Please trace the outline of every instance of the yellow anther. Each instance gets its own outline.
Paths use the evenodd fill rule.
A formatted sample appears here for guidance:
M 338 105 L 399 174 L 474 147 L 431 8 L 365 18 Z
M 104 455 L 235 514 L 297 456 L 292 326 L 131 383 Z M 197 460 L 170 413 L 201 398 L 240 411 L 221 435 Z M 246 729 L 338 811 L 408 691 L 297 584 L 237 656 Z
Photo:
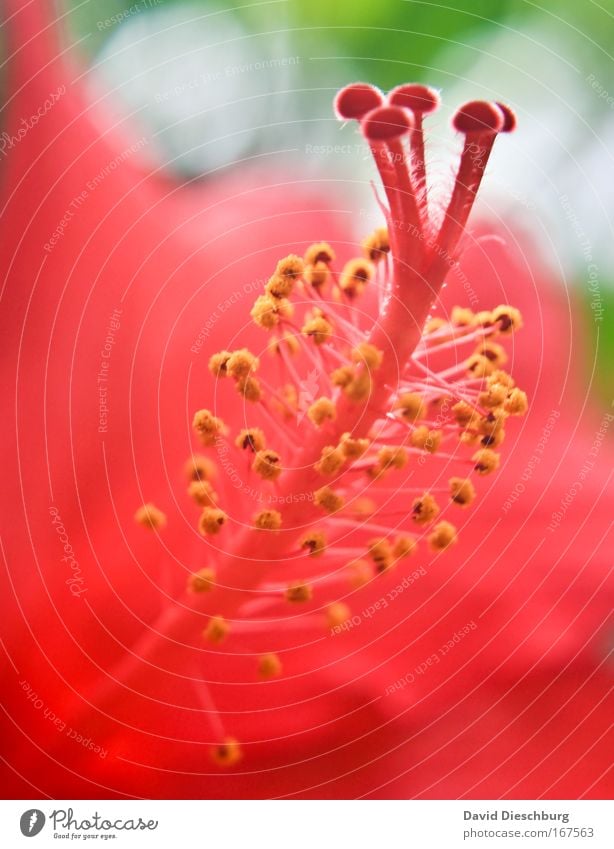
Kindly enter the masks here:
M 472 309 L 455 306 L 451 312 L 451 323 L 458 327 L 467 327 L 473 325 L 475 316 Z
M 274 451 L 270 449 L 264 449 L 256 452 L 252 467 L 253 471 L 265 480 L 276 480 L 280 475 L 282 471 L 280 456 Z
M 402 559 L 412 555 L 417 550 L 417 542 L 414 537 L 407 535 L 399 535 L 394 542 L 392 552 L 395 560 Z
M 348 384 L 343 387 L 344 394 L 353 401 L 362 401 L 368 398 L 371 393 L 372 384 L 371 377 L 368 371 L 363 370 L 358 374 L 354 373 L 352 380 Z
M 336 414 L 336 408 L 331 399 L 322 396 L 311 404 L 307 411 L 308 417 L 313 424 L 318 427 L 322 426 L 327 421 L 335 420 Z
M 508 389 L 514 387 L 515 383 L 512 377 L 507 372 L 498 369 L 492 372 L 487 378 L 487 385 L 496 384 L 500 384 L 506 386 Z
M 337 512 L 343 508 L 344 504 L 344 499 L 328 486 L 324 486 L 314 492 L 314 504 L 319 507 L 327 513 L 330 514 Z
M 480 354 L 474 354 L 466 360 L 466 369 L 476 377 L 479 378 L 486 377 L 494 371 L 495 367 L 493 363 L 486 357 Z
M 356 460 L 363 456 L 369 448 L 371 444 L 369 438 L 357 438 L 353 437 L 348 433 L 344 433 L 340 439 L 339 446 L 345 457 L 350 460 Z
M 271 339 L 267 347 L 270 354 L 275 355 L 275 354 L 280 355 L 284 350 L 292 355 L 296 355 L 300 348 L 300 346 L 296 336 L 289 332 L 283 334 L 281 337 L 275 336 Z
M 230 627 L 227 621 L 221 616 L 214 616 L 209 621 L 203 632 L 203 637 L 209 642 L 216 644 L 223 642 L 230 632 Z
M 475 314 L 474 319 L 474 325 L 484 327 L 486 328 L 492 326 L 494 322 L 493 315 L 491 311 L 480 311 Z
M 232 355 L 231 352 L 223 350 L 211 356 L 208 365 L 209 369 L 214 376 L 219 377 L 223 377 L 227 376 L 227 365 L 228 361 Z
M 433 454 L 438 450 L 443 434 L 441 430 L 430 430 L 426 425 L 422 425 L 415 428 L 410 437 L 410 442 L 413 447 L 427 452 Z
M 320 262 L 328 264 L 332 263 L 335 259 L 335 254 L 330 244 L 323 242 L 319 242 L 311 245 L 306 251 L 304 257 L 305 264 L 310 265 Z
M 452 524 L 446 521 L 441 521 L 435 525 L 431 534 L 429 534 L 428 541 L 430 546 L 433 550 L 440 551 L 455 543 L 457 538 L 456 529 Z
M 383 446 L 378 450 L 377 457 L 379 466 L 383 470 L 392 468 L 399 470 L 404 468 L 408 461 L 408 455 L 406 449 L 401 446 Z
M 412 517 L 417 524 L 426 524 L 432 521 L 440 512 L 439 506 L 433 496 L 427 492 L 420 497 L 415 499 L 412 506 Z
M 207 481 L 203 480 L 192 480 L 188 487 L 188 494 L 195 502 L 197 504 L 204 507 L 207 506 L 215 506 L 217 494 L 213 489 L 211 484 Z
M 320 289 L 328 282 L 330 275 L 330 270 L 328 265 L 324 262 L 321 261 L 305 266 L 304 278 L 307 283 L 316 289 Z
M 242 759 L 242 751 L 237 740 L 229 737 L 224 740 L 224 742 L 212 748 L 210 754 L 214 763 L 221 767 L 229 767 L 234 765 Z
M 197 454 L 191 457 L 186 462 L 184 466 L 185 473 L 188 480 L 211 480 L 217 476 L 217 468 L 214 462 L 208 458 L 202 455 Z
M 292 293 L 294 286 L 294 281 L 291 277 L 281 276 L 276 274 L 270 277 L 265 287 L 265 294 L 277 299 L 284 298 L 288 298 Z
M 402 393 L 395 401 L 392 409 L 400 411 L 403 418 L 410 422 L 414 422 L 419 419 L 423 418 L 426 414 L 426 406 L 421 396 L 416 393 Z
M 482 475 L 488 475 L 498 468 L 500 460 L 499 454 L 488 448 L 484 448 L 475 453 L 472 458 L 475 463 L 475 470 Z
M 495 368 L 499 368 L 507 362 L 507 353 L 503 347 L 497 343 L 485 340 L 476 347 L 475 353 L 486 357 L 492 364 Z
M 267 330 L 269 330 L 277 326 L 282 318 L 286 318 L 291 316 L 293 312 L 292 304 L 285 298 L 275 298 L 267 294 L 259 296 L 256 300 L 250 314 L 257 325 Z
M 504 410 L 496 409 L 490 411 L 487 415 L 479 417 L 474 424 L 480 434 L 487 436 L 493 436 L 502 431 L 505 425 L 507 414 Z
M 282 666 L 281 661 L 278 655 L 274 653 L 266 653 L 268 654 L 261 655 L 258 660 L 258 676 L 262 679 L 268 679 L 278 677 L 282 671 Z
M 371 564 L 366 559 L 358 559 L 348 564 L 348 569 L 350 573 L 350 582 L 352 586 L 357 588 L 366 585 L 373 577 L 373 570 Z
M 424 328 L 424 334 L 427 335 L 431 334 L 439 330 L 448 324 L 443 318 L 439 317 L 433 317 L 426 321 Z
M 373 278 L 375 271 L 374 265 L 369 261 L 358 257 L 347 262 L 340 276 L 339 285 L 343 292 L 350 297 L 358 296 L 363 292 L 365 287 Z
M 242 379 L 247 377 L 258 369 L 259 365 L 259 359 L 246 348 L 243 348 L 236 351 L 232 352 L 226 363 L 226 369 L 228 376 L 236 380 Z
M 292 292 L 295 282 L 302 276 L 304 269 L 304 264 L 303 259 L 295 255 L 289 255 L 277 263 L 274 275 L 270 279 L 265 291 L 277 298 L 284 297 L 288 297 Z
M 458 401 L 452 408 L 452 412 L 456 421 L 459 426 L 464 427 L 468 426 L 473 420 L 475 416 L 475 412 L 474 408 L 464 401 Z
M 528 402 L 526 393 L 518 388 L 514 388 L 509 393 L 504 403 L 504 408 L 507 413 L 514 416 L 520 416 L 525 414 L 528 408 Z
M 317 315 L 307 320 L 306 320 L 301 329 L 303 335 L 311 337 L 316 345 L 322 345 L 327 342 L 332 335 L 333 331 L 333 326 L 330 321 L 321 315 Z
M 462 444 L 467 445 L 476 445 L 480 440 L 479 434 L 472 430 L 463 430 L 459 435 L 459 440 Z
M 373 499 L 366 496 L 361 496 L 354 500 L 351 505 L 352 512 L 357 516 L 365 518 L 372 515 L 376 512 L 377 506 Z
M 195 594 L 209 592 L 214 588 L 216 573 L 212 568 L 203 568 L 189 577 L 187 587 L 189 591 Z
M 496 448 L 504 441 L 505 437 L 505 431 L 502 429 L 500 429 L 488 435 L 485 435 L 479 439 L 480 444 L 485 447 L 492 448 Z
M 330 374 L 330 378 L 333 385 L 345 388 L 354 380 L 355 372 L 352 366 L 348 365 L 344 365 L 336 369 Z
M 342 467 L 345 461 L 346 456 L 341 448 L 334 446 L 327 446 L 322 449 L 320 460 L 314 466 L 315 470 L 323 476 L 331 476 L 337 473 Z
M 136 510 L 134 517 L 135 521 L 142 526 L 154 530 L 160 529 L 166 525 L 166 515 L 152 503 L 146 503 Z
M 216 439 L 226 433 L 226 428 L 222 420 L 214 415 L 208 410 L 204 409 L 196 412 L 194 416 L 192 426 L 204 446 L 211 446 L 215 444 Z
M 384 572 L 391 568 L 395 563 L 391 542 L 385 538 L 374 539 L 368 542 L 368 555 L 373 561 L 377 572 Z
M 220 508 L 205 507 L 200 517 L 199 524 L 199 530 L 202 535 L 214 535 L 220 532 L 221 529 L 228 519 L 226 515 Z
M 284 594 L 287 601 L 294 603 L 304 603 L 311 600 L 313 594 L 311 585 L 303 582 L 294 582 L 287 587 Z
M 254 527 L 260 530 L 269 530 L 276 531 L 280 529 L 282 525 L 282 517 L 279 511 L 266 509 L 259 512 L 253 516 Z
M 306 533 L 300 538 L 299 545 L 300 548 L 308 551 L 309 555 L 314 557 L 322 555 L 326 549 L 326 538 L 323 532 L 315 530 Z
M 384 259 L 386 255 L 390 250 L 390 245 L 389 236 L 387 228 L 377 228 L 365 238 L 362 243 L 362 248 L 365 255 L 371 262 L 377 263 Z
M 458 477 L 453 477 L 449 479 L 450 495 L 451 500 L 456 504 L 462 507 L 467 507 L 472 503 L 476 495 L 474 487 L 471 480 Z
M 260 383 L 257 378 L 249 376 L 238 380 L 236 384 L 237 391 L 249 402 L 256 403 L 262 398 L 262 391 Z
M 488 389 L 480 393 L 478 397 L 478 402 L 480 405 L 489 409 L 494 409 L 500 406 L 506 400 L 508 393 L 508 388 L 501 384 L 493 383 L 489 383 Z
M 266 444 L 265 436 L 263 432 L 260 428 L 249 428 L 241 430 L 235 440 L 235 445 L 242 450 L 248 449 L 255 453 L 265 448 Z
M 325 617 L 326 615 L 326 623 L 329 628 L 333 628 L 342 625 L 351 618 L 351 612 L 349 607 L 345 603 L 339 602 L 335 602 L 327 607 Z
M 511 334 L 522 327 L 523 323 L 521 314 L 519 310 L 509 305 L 500 305 L 492 311 L 494 323 L 498 323 L 500 333 L 505 334 Z
M 379 350 L 372 344 L 366 342 L 362 342 L 352 350 L 351 355 L 352 361 L 357 364 L 364 364 L 370 370 L 376 370 L 381 366 L 383 358 L 383 352 Z

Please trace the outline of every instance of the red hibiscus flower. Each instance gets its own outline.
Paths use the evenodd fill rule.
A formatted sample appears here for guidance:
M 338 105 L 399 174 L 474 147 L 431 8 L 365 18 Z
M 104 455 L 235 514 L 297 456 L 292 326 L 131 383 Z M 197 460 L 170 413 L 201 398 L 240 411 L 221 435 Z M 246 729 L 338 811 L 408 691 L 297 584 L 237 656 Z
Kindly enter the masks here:
M 59 57 L 53 31 L 32 3 L 14 13 L 3 171 L 4 380 L 13 401 L 4 425 L 8 455 L 2 542 L 9 584 L 3 599 L 5 782 L 8 795 L 69 797 L 550 797 L 603 796 L 608 790 L 607 572 L 609 457 L 604 441 L 612 414 L 585 415 L 568 312 L 536 263 L 534 247 L 501 225 L 467 234 L 467 222 L 496 134 L 513 129 L 513 116 L 504 106 L 474 102 L 459 110 L 453 122 L 465 142 L 449 205 L 438 218 L 428 201 L 422 122 L 438 103 L 434 91 L 403 85 L 386 97 L 365 85 L 347 87 L 336 100 L 339 117 L 358 120 L 383 184 L 382 223 L 359 248 L 340 238 L 337 219 L 307 185 L 249 168 L 192 186 L 173 186 L 159 168 L 143 165 L 137 141 L 115 126 L 100 135 L 77 79 L 82 71 Z

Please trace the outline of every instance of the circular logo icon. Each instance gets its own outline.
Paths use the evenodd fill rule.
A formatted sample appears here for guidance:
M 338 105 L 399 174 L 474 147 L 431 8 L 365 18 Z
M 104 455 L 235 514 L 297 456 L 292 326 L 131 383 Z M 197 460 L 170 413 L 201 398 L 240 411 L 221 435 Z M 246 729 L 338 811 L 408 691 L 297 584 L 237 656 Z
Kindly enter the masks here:
M 23 835 L 29 837 L 39 834 L 43 827 L 45 822 L 45 816 L 41 810 L 37 809 L 29 809 L 23 813 L 20 819 L 20 828 Z

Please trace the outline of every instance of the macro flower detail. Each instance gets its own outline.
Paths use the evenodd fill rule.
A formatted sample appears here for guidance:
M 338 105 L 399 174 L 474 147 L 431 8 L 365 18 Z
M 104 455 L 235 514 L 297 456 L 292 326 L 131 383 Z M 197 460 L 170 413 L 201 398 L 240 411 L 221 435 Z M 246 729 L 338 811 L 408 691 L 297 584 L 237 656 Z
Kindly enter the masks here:
M 379 204 L 386 222 L 364 238 L 361 255 L 337 262 L 342 249 L 321 241 L 280 259 L 251 309 L 250 319 L 263 333 L 261 350 L 223 350 L 211 353 L 208 372 L 216 383 L 216 408 L 193 412 L 193 431 L 204 453 L 187 461 L 188 493 L 202 511 L 195 522 L 203 539 L 202 565 L 187 581 L 191 609 L 203 616 L 202 636 L 209 649 L 224 651 L 236 639 L 246 652 L 253 634 L 271 638 L 268 653 L 254 652 L 253 676 L 263 681 L 283 675 L 283 658 L 277 654 L 276 634 L 288 629 L 337 636 L 351 615 L 355 595 L 411 557 L 436 562 L 455 545 L 464 509 L 479 509 L 481 478 L 497 471 L 508 418 L 526 413 L 528 398 L 504 369 L 507 357 L 502 341 L 522 326 L 521 314 L 512 305 L 495 305 L 476 313 L 462 305 L 435 319 L 430 313 L 449 271 L 457 266 L 469 217 L 496 135 L 514 129 L 514 114 L 502 104 L 473 101 L 455 113 L 452 127 L 464 137 L 460 161 L 447 207 L 440 215 L 430 202 L 423 122 L 438 107 L 438 93 L 422 85 L 401 85 L 385 96 L 369 84 L 354 84 L 338 93 L 334 106 L 340 120 L 356 120 L 376 164 L 385 197 Z M 213 732 L 220 739 L 210 753 L 217 766 L 232 766 L 242 758 L 241 747 L 214 709 L 212 695 L 203 681 Z M 161 529 L 152 505 L 145 505 L 136 516 L 142 524 Z

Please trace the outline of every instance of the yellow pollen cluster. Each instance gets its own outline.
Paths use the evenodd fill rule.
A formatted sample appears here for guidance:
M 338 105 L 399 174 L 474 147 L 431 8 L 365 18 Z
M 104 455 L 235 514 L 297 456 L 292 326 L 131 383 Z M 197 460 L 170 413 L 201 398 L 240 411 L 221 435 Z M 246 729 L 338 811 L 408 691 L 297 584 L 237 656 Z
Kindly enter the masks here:
M 333 491 L 330 487 L 324 486 L 314 492 L 314 504 L 319 507 L 327 513 L 330 514 L 337 512 L 342 509 L 344 505 L 344 498 Z
M 250 313 L 255 323 L 262 328 L 266 330 L 270 330 L 276 327 L 282 319 L 291 317 L 293 313 L 293 306 L 287 298 L 278 298 L 268 294 L 258 296 Z
M 414 499 L 412 507 L 412 517 L 417 524 L 426 524 L 432 521 L 440 512 L 439 506 L 433 496 L 429 493 L 424 493 L 421 497 Z
M 311 600 L 313 594 L 312 591 L 312 587 L 308 584 L 301 582 L 296 582 L 289 585 L 285 591 L 285 596 L 286 600 L 292 603 L 304 603 Z
M 333 331 L 333 324 L 319 311 L 314 311 L 313 316 L 307 319 L 302 326 L 301 331 L 304 335 L 312 338 L 314 343 L 319 346 L 324 344 L 331 338 Z
M 388 539 L 384 538 L 379 538 L 370 541 L 368 544 L 368 554 L 373 561 L 376 571 L 381 573 L 391 568 L 395 562 L 392 545 Z
M 451 500 L 456 504 L 462 507 L 466 507 L 470 505 L 476 497 L 475 489 L 471 481 L 472 480 L 457 477 L 453 477 L 449 479 L 450 495 Z
M 368 470 L 369 475 L 374 478 L 380 477 L 387 471 L 391 469 L 399 470 L 404 468 L 408 461 L 408 455 L 406 449 L 401 446 L 382 446 L 377 453 L 377 462 L 371 467 Z
M 269 449 L 257 450 L 252 467 L 255 473 L 265 480 L 275 481 L 280 475 L 282 471 L 280 456 L 274 451 Z
M 408 535 L 401 535 L 395 539 L 393 547 L 393 554 L 396 560 L 411 556 L 417 550 L 417 542 L 415 538 Z
M 281 661 L 277 654 L 272 653 L 268 653 L 261 656 L 258 660 L 258 674 L 261 679 L 268 679 L 278 677 L 282 671 L 282 666 Z
M 314 466 L 315 470 L 323 476 L 331 476 L 337 473 L 343 467 L 346 457 L 344 452 L 340 447 L 332 446 L 327 446 L 322 449 L 320 460 Z
M 186 461 L 184 468 L 188 481 L 195 480 L 211 480 L 217 475 L 217 469 L 214 462 L 208 458 L 202 455 L 193 455 L 190 459 Z
M 313 424 L 318 427 L 322 426 L 325 422 L 334 420 L 336 416 L 336 408 L 331 399 L 322 396 L 311 404 L 307 411 L 308 417 Z
M 259 428 L 248 428 L 240 431 L 235 440 L 235 445 L 242 450 L 246 450 L 248 449 L 255 453 L 264 449 L 266 445 L 266 441 L 263 431 Z
M 215 506 L 217 497 L 217 493 L 213 489 L 210 483 L 205 480 L 192 480 L 188 487 L 188 493 L 198 506 Z
M 381 366 L 383 359 L 383 353 L 370 343 L 362 342 L 352 350 L 351 357 L 354 363 L 359 364 L 363 364 L 368 370 L 376 370 Z
M 499 454 L 487 448 L 485 448 L 475 453 L 472 457 L 472 459 L 475 463 L 474 469 L 481 475 L 486 475 L 490 474 L 498 468 L 500 460 Z
M 160 529 L 166 525 L 166 517 L 164 513 L 151 503 L 147 503 L 140 507 L 136 512 L 134 517 L 136 522 L 142 526 L 154 530 Z
M 215 571 L 211 568 L 203 568 L 189 577 L 188 582 L 188 591 L 198 594 L 201 593 L 209 592 L 214 588 L 215 582 Z
M 239 744 L 236 739 L 228 737 L 220 744 L 212 748 L 211 753 L 211 758 L 215 764 L 221 767 L 229 767 L 234 765 L 242 759 L 242 752 Z
M 377 263 L 384 259 L 390 250 L 390 245 L 389 236 L 387 228 L 377 228 L 364 239 L 362 243 L 362 248 L 365 255 L 371 262 Z
M 455 543 L 457 538 L 456 529 L 452 524 L 446 521 L 442 521 L 436 524 L 428 538 L 429 544 L 433 550 L 440 551 Z
M 205 507 L 200 517 L 199 524 L 199 530 L 201 535 L 205 536 L 218 534 L 227 520 L 227 516 L 221 509 L 212 507 Z
M 372 280 L 375 272 L 375 266 L 369 261 L 361 258 L 353 259 L 346 263 L 340 276 L 339 285 L 341 289 L 347 296 L 351 298 L 362 294 L 366 285 Z
M 426 425 L 421 425 L 414 429 L 410 436 L 410 442 L 413 447 L 427 452 L 433 454 L 438 450 L 443 434 L 440 430 L 430 430 Z
M 304 278 L 308 284 L 316 289 L 322 288 L 328 281 L 331 275 L 330 268 L 325 262 L 320 261 L 311 265 L 307 265 L 305 269 Z
M 215 644 L 221 644 L 226 638 L 230 631 L 230 627 L 226 620 L 221 616 L 213 616 L 210 620 L 203 632 L 204 639 L 209 642 Z
M 306 265 L 314 265 L 321 262 L 330 265 L 336 258 L 333 250 L 329 243 L 325 242 L 319 242 L 311 245 L 304 254 L 304 261 Z
M 211 446 L 215 444 L 216 439 L 226 433 L 226 428 L 222 420 L 214 415 L 208 410 L 203 409 L 196 412 L 193 419 L 193 428 L 197 434 L 202 444 L 206 446 Z
M 396 400 L 394 404 L 394 409 L 399 410 L 404 419 L 410 422 L 414 422 L 419 419 L 424 418 L 426 414 L 426 407 L 420 395 L 416 393 L 411 393 L 407 392 L 400 395 Z
M 339 445 L 339 447 L 346 458 L 350 460 L 356 460 L 363 456 L 370 447 L 370 441 L 366 438 L 354 438 L 348 432 L 342 435 Z
M 350 619 L 351 615 L 350 608 L 345 603 L 339 602 L 335 602 L 327 607 L 325 616 L 327 624 L 329 628 L 334 628 L 342 625 Z
M 299 543 L 299 547 L 308 551 L 309 555 L 316 557 L 322 555 L 326 549 L 326 538 L 324 533 L 320 531 L 315 530 L 307 533 L 302 536 Z
M 255 528 L 262 530 L 270 530 L 275 531 L 280 529 L 282 525 L 282 517 L 279 511 L 275 510 L 264 510 L 254 515 L 253 519 Z

